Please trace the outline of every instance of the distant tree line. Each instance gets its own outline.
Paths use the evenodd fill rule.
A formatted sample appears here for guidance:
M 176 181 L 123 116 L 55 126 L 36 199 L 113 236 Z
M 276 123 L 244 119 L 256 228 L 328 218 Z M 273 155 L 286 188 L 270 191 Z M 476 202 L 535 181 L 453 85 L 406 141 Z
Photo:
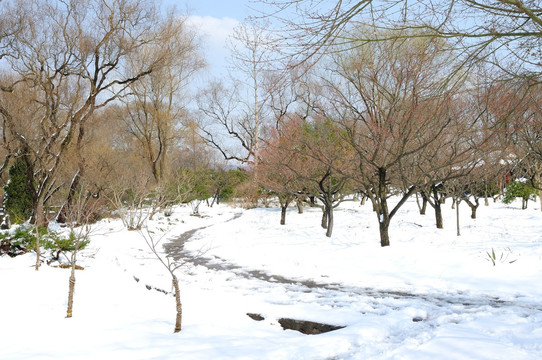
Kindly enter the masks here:
M 428 206 L 434 210 L 436 227 L 443 228 L 441 204 L 449 197 L 454 204 L 467 203 L 474 218 L 481 199 L 518 194 L 525 203 L 542 189 L 541 97 L 538 47 L 541 22 L 535 4 L 516 2 L 434 2 L 430 8 L 421 1 L 370 1 L 328 2 L 263 0 L 269 11 L 237 27 L 231 40 L 232 81 L 212 80 L 196 93 L 191 84 L 195 74 L 206 65 L 199 35 L 187 22 L 187 17 L 148 1 L 125 0 L 25 1 L 12 0 L 0 2 L 0 118 L 0 180 L 4 186 L 5 206 L 13 221 L 27 221 L 40 226 L 52 220 L 66 221 L 70 207 L 83 193 L 96 213 L 122 209 L 128 228 L 139 229 L 142 221 L 160 211 L 168 212 L 173 204 L 190 202 L 196 215 L 202 202 L 210 206 L 234 197 L 248 206 L 264 205 L 272 197 L 280 204 L 283 225 L 289 205 L 320 207 L 327 237 L 333 235 L 334 210 L 342 201 L 369 200 L 378 222 L 381 246 L 390 246 L 389 226 L 408 198 L 415 197 L 423 215 Z M 480 16 L 483 26 L 460 21 L 469 16 Z M 283 31 L 267 31 L 278 24 Z

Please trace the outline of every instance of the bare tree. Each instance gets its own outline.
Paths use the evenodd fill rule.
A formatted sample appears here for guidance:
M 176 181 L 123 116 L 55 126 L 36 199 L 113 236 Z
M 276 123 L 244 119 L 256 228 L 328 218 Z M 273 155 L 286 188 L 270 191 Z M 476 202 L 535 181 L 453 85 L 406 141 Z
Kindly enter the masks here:
M 532 186 L 538 190 L 542 211 L 542 99 L 539 93 L 541 89 L 540 85 L 531 81 L 527 81 L 520 84 L 520 89 L 527 88 L 527 96 L 518 99 L 518 93 L 521 97 L 522 91 L 514 91 L 513 87 L 509 95 L 520 103 L 510 117 L 513 129 L 511 129 L 509 136 L 513 136 L 515 154 L 519 162 L 515 167 L 520 176 L 524 176 L 529 179 Z
M 280 224 L 285 226 L 287 209 L 291 202 L 307 187 L 302 173 L 309 167 L 308 159 L 294 150 L 298 143 L 295 135 L 299 122 L 292 120 L 284 123 L 280 130 L 274 129 L 271 131 L 270 138 L 266 140 L 261 153 L 261 159 L 258 165 L 259 181 L 265 190 L 270 191 L 278 197 L 281 209 L 281 213 Z
M 455 1 L 434 0 L 430 1 L 418 0 L 411 1 L 397 0 L 352 0 L 332 2 L 305 0 L 259 0 L 270 7 L 258 16 L 270 16 L 279 22 L 281 29 L 285 30 L 283 43 L 287 52 L 297 58 L 297 63 L 318 60 L 323 54 L 339 50 L 336 44 L 347 44 L 351 48 L 377 41 L 383 41 L 405 37 L 404 30 L 411 29 L 424 30 L 407 36 L 446 38 L 452 41 L 466 63 L 483 59 L 503 69 L 513 76 L 531 74 L 540 74 L 540 36 L 542 31 L 541 5 L 536 1 L 504 0 L 491 1 L 479 0 Z M 350 30 L 361 25 L 390 30 L 375 38 L 371 36 L 352 36 Z
M 153 211 L 152 207 L 152 203 L 149 198 L 152 192 L 153 184 L 150 184 L 148 179 L 137 176 L 137 180 L 133 181 L 113 187 L 109 192 L 110 194 L 109 198 L 113 208 L 117 210 L 124 225 L 129 231 L 140 230 L 144 224 L 151 215 Z
M 150 249 L 162 265 L 166 268 L 172 279 L 172 286 L 174 290 L 174 294 L 176 306 L 176 312 L 174 333 L 179 333 L 182 329 L 182 306 L 180 290 L 178 278 L 175 272 L 180 268 L 190 261 L 190 259 L 182 260 L 184 261 L 177 260 L 168 255 L 164 255 L 159 246 L 164 238 L 166 237 L 167 233 L 158 234 L 151 230 L 147 227 L 139 232 Z M 202 256 L 203 252 L 198 252 L 194 257 Z
M 96 110 L 107 105 L 123 94 L 127 87 L 150 73 L 162 60 L 163 54 L 157 53 L 155 57 L 137 67 L 127 67 L 128 60 L 139 49 L 161 39 L 154 31 L 162 21 L 156 8 L 149 2 L 126 0 L 104 0 L 59 2 L 42 0 L 8 2 L 1 8 L 16 18 L 22 29 L 9 44 L 9 56 L 4 57 L 2 64 L 11 72 L 13 81 L 1 87 L 12 89 L 11 96 L 17 91 L 32 97 L 29 101 L 31 116 L 22 118 L 20 113 L 13 111 L 4 112 L 5 123 L 23 151 L 32 156 L 33 180 L 36 185 L 33 216 L 34 223 L 41 224 L 46 222 L 43 205 L 59 185 L 55 182 L 57 173 L 70 145 L 79 144 L 84 136 L 86 123 Z M 72 179 L 77 183 L 81 168 Z M 21 124 L 28 124 L 30 120 L 32 126 L 22 128 Z
M 144 64 L 151 63 L 156 54 L 164 54 L 158 66 L 154 68 L 152 73 L 139 81 L 131 84 L 129 88 L 131 94 L 123 99 L 125 105 L 117 116 L 121 118 L 125 125 L 125 131 L 135 140 L 135 144 L 148 164 L 156 183 L 161 183 L 168 175 L 169 158 L 173 147 L 180 139 L 180 130 L 183 122 L 187 117 L 186 103 L 189 98 L 188 86 L 195 73 L 205 65 L 198 51 L 198 39 L 195 33 L 187 28 L 185 18 L 175 18 L 171 17 L 159 29 L 157 36 L 160 40 L 141 48 L 130 62 L 130 67 L 139 68 Z
M 315 196 L 321 201 L 323 214 L 321 225 L 326 231 L 326 236 L 331 237 L 334 225 L 334 209 L 346 200 L 346 192 L 350 182 L 355 153 L 350 145 L 343 137 L 337 124 L 324 117 L 317 116 L 310 122 L 305 124 L 302 129 L 301 146 L 293 149 L 302 156 L 308 157 L 307 165 L 303 172 L 305 181 L 309 185 L 303 190 L 306 194 Z
M 344 130 L 344 136 L 356 153 L 356 172 L 352 175 L 372 202 L 379 222 L 381 246 L 389 246 L 388 229 L 392 218 L 411 195 L 430 177 L 437 174 L 443 166 L 440 162 L 435 162 L 436 156 L 448 157 L 447 167 L 455 161 L 462 160 L 460 155 L 470 150 L 458 137 L 456 129 L 460 122 L 454 114 L 453 99 L 458 83 L 447 82 L 445 70 L 450 66 L 448 57 L 443 52 L 445 45 L 440 40 L 411 38 L 384 42 L 376 42 L 369 46 L 338 54 L 329 69 L 332 75 L 323 80 L 328 90 L 329 104 L 326 111 Z M 389 207 L 387 198 L 399 193 L 400 199 L 393 208 Z
M 232 54 L 231 61 L 231 85 L 226 85 L 222 82 L 213 82 L 207 89 L 203 91 L 198 101 L 199 108 L 206 119 L 202 125 L 202 131 L 209 144 L 214 147 L 227 159 L 255 165 L 258 163 L 261 132 L 264 123 L 265 105 L 268 99 L 264 82 L 264 78 L 269 71 L 272 60 L 272 39 L 264 24 L 252 23 L 243 23 L 235 29 L 230 44 Z M 224 136 L 216 135 L 222 133 Z
M 92 230 L 90 223 L 94 220 L 96 206 L 98 203 L 91 192 L 86 187 L 80 188 L 70 205 L 66 210 L 66 222 L 70 230 L 69 235 L 69 239 L 72 243 L 73 249 L 70 255 L 70 270 L 69 285 L 67 307 L 67 318 L 71 318 L 73 314 L 73 306 L 76 280 L 77 256 L 83 242 L 87 242 Z
M 200 133 L 200 127 L 197 121 L 191 113 L 183 122 L 180 132 L 180 144 L 176 150 L 176 153 L 172 155 L 173 164 L 172 165 L 174 169 L 188 168 L 194 170 L 202 168 L 210 168 L 216 166 L 220 167 L 219 162 L 226 162 L 216 154 L 216 150 L 210 147 Z
M 320 117 L 308 121 L 294 114 L 282 122 L 280 130 L 275 130 L 272 137 L 268 140 L 262 170 L 263 183 L 272 190 L 277 192 L 281 201 L 283 221 L 287 205 L 298 195 L 318 197 L 322 204 L 322 227 L 327 229 L 326 236 L 331 237 L 334 223 L 333 209 L 345 200 L 343 191 L 347 186 L 350 172 L 346 169 L 352 162 L 353 153 L 349 144 L 341 137 L 339 128 L 335 124 Z

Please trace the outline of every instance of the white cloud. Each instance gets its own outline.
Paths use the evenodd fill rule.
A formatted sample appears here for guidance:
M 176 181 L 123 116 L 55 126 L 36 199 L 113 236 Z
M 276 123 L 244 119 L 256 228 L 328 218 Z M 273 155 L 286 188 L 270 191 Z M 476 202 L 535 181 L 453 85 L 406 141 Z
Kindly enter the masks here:
M 205 47 L 206 47 L 211 51 L 215 50 L 221 52 L 225 51 L 225 47 L 228 37 L 233 33 L 233 29 L 239 24 L 238 20 L 229 17 L 219 18 L 208 16 L 199 16 L 194 15 L 187 17 L 188 24 L 196 29 L 202 36 Z

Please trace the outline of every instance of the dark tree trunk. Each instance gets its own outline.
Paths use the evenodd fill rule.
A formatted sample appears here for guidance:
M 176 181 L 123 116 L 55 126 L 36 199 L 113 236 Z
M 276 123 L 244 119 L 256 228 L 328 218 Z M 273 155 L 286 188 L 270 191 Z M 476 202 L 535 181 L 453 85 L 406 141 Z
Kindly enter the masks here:
M 211 209 L 215 203 L 215 201 L 218 206 L 219 204 L 219 190 L 217 190 L 214 194 L 212 198 L 211 204 L 209 205 L 208 203 L 208 205 Z
M 281 210 L 281 217 L 280 224 L 285 226 L 287 208 L 293 199 L 290 195 L 286 195 L 282 194 L 284 195 L 279 195 L 279 199 Z
M 439 197 L 438 189 L 434 186 L 432 186 L 432 194 L 434 202 L 430 204 L 434 207 L 435 212 L 436 226 L 439 229 L 443 229 L 443 223 L 442 210 L 441 206 L 442 202 L 440 198 Z
M 422 200 L 422 205 L 419 212 L 420 212 L 420 215 L 425 215 L 426 213 L 427 206 L 428 200 L 427 196 L 422 192 L 421 194 Z
M 386 221 L 380 221 L 379 224 L 380 237 L 381 247 L 383 247 L 390 246 L 389 233 L 389 219 L 386 223 Z
M 443 223 L 442 210 L 440 202 L 437 201 L 435 204 L 435 209 L 436 227 L 439 229 L 443 229 Z
M 321 223 L 321 227 L 325 229 L 327 229 L 328 220 L 327 217 L 328 215 L 325 209 L 322 209 L 323 211 Z
M 286 215 L 287 209 L 287 205 L 283 206 L 281 206 L 281 216 L 280 225 L 285 225 Z
M 471 217 L 472 219 L 476 219 L 477 213 L 477 209 L 479 206 L 479 199 L 475 197 L 475 199 L 473 203 L 469 198 L 465 197 L 464 199 L 468 206 L 470 207 L 471 211 Z
M 333 229 L 333 207 L 331 206 L 326 206 L 326 211 L 325 209 L 327 220 L 327 228 L 326 235 L 327 237 L 331 237 Z
M 383 168 L 379 168 L 379 183 L 377 196 L 378 198 L 378 207 L 376 212 L 378 217 L 379 223 L 380 241 L 382 247 L 390 246 L 389 233 L 390 215 L 387 202 L 388 191 L 386 187 L 387 185 L 387 171 Z

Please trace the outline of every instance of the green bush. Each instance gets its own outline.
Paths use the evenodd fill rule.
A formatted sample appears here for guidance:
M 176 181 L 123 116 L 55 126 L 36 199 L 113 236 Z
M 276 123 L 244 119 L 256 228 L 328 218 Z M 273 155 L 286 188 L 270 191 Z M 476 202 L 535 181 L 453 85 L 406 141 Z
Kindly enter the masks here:
M 41 239 L 42 246 L 47 250 L 50 250 L 53 260 L 59 260 L 60 254 L 62 253 L 76 251 L 77 239 L 76 235 L 72 232 L 69 233 L 68 237 L 63 236 L 55 232 L 50 232 Z M 78 250 L 84 249 L 90 241 L 87 237 L 83 239 L 79 239 L 79 243 L 77 249 Z
M 5 232 L 0 234 L 0 255 L 7 254 L 13 257 L 34 250 L 36 245 L 36 231 L 34 227 L 22 226 L 18 226 L 13 233 Z M 74 251 L 76 246 L 77 240 L 76 235 L 71 232 L 67 237 L 54 231 L 50 231 L 45 227 L 37 228 L 40 239 L 40 246 L 50 251 L 51 256 L 54 260 L 58 260 L 61 253 L 66 252 Z M 89 244 L 88 238 L 80 239 L 78 249 L 83 249 Z
M 36 240 L 35 232 L 34 228 L 25 226 L 19 226 L 12 232 L 3 232 L 0 236 L 0 255 L 7 254 L 12 257 L 23 254 L 34 249 L 35 248 Z M 40 228 L 39 230 L 40 236 L 46 233 L 47 229 L 45 228 Z
M 32 195 L 27 182 L 27 175 L 28 167 L 23 157 L 18 157 L 14 164 L 9 169 L 9 182 L 4 188 L 5 193 L 4 206 L 12 220 L 16 222 L 23 222 L 31 216 L 33 205 Z
M 503 198 L 503 202 L 506 204 L 510 204 L 518 197 L 522 198 L 522 209 L 526 209 L 528 200 L 534 200 L 537 193 L 537 190 L 532 187 L 527 181 L 523 180 L 514 180 L 508 184 L 505 190 Z

